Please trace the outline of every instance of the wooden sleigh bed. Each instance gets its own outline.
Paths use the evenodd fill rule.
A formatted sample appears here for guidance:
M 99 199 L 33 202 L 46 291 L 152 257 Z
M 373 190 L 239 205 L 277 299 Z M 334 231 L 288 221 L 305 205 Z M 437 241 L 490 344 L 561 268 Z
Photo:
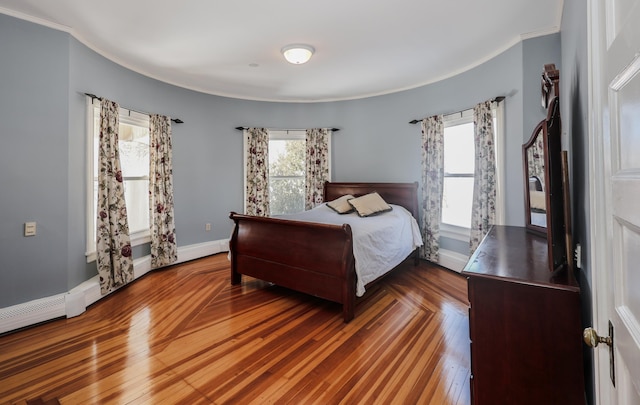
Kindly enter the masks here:
M 230 241 L 231 283 L 240 285 L 242 274 L 273 283 L 280 286 L 342 304 L 344 321 L 348 322 L 353 319 L 356 299 L 356 275 L 352 230 L 349 224 L 334 225 L 266 217 L 248 216 L 233 212 L 229 215 L 235 225 Z M 375 191 L 389 204 L 399 205 L 407 209 L 417 221 L 418 215 L 417 183 L 336 183 L 326 182 L 324 188 L 324 201 L 331 201 L 348 194 L 358 197 Z M 408 257 L 413 256 L 416 266 L 419 259 L 417 248 Z

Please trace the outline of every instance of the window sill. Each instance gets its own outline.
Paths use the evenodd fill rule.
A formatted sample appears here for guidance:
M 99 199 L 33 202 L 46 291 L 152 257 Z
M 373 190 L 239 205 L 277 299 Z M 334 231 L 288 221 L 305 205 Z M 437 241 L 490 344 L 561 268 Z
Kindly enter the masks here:
M 443 237 L 464 242 L 469 242 L 470 238 L 470 229 L 453 225 L 442 223 L 440 226 L 440 237 Z
M 149 230 L 133 233 L 130 237 L 131 246 L 138 246 L 146 243 L 150 243 L 151 239 Z M 96 252 L 95 250 L 89 251 L 85 253 L 87 263 L 96 261 Z

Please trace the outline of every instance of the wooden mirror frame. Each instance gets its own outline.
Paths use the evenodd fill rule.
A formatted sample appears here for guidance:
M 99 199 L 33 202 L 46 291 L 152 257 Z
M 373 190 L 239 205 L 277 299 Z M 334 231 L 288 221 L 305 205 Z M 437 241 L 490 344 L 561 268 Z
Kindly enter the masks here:
M 540 122 L 535 128 L 529 140 L 522 146 L 525 200 L 525 226 L 531 231 L 547 237 L 549 219 L 548 218 L 549 197 L 547 191 L 547 166 L 545 148 L 545 140 L 548 136 L 547 131 L 546 119 Z M 530 170 L 532 166 L 541 166 L 542 173 L 532 172 Z M 538 165 L 531 164 L 531 160 L 539 160 Z M 538 195 L 532 193 L 537 192 L 543 193 L 542 198 Z M 545 210 L 539 209 L 540 205 L 544 205 Z M 536 201 L 534 204 L 532 200 Z
M 542 76 L 543 105 L 546 104 L 547 116 L 535 128 L 530 139 L 522 146 L 525 201 L 525 225 L 528 230 L 546 237 L 548 245 L 549 265 L 551 272 L 564 267 L 567 262 L 567 252 L 565 228 L 565 212 L 563 178 L 560 110 L 559 103 L 559 73 L 554 64 L 545 65 L 545 70 Z M 544 167 L 544 206 L 546 213 L 546 227 L 538 225 L 536 221 L 532 221 L 532 194 L 530 188 L 530 179 L 532 175 L 529 171 L 529 153 L 535 147 L 538 140 L 537 136 L 542 136 L 542 160 Z

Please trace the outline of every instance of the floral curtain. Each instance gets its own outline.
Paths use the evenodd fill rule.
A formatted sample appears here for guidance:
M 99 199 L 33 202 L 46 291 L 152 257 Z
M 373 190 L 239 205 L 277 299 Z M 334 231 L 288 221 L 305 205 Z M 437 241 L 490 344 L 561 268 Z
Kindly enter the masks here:
M 475 156 L 475 162 L 474 183 L 470 246 L 472 254 L 491 227 L 495 223 L 496 193 L 496 182 L 495 151 L 493 121 L 490 100 L 474 106 Z
M 133 280 L 134 273 L 126 206 L 125 201 L 123 180 L 119 156 L 118 138 L 119 122 L 119 108 L 118 104 L 105 99 L 101 99 L 98 169 L 98 184 L 96 240 L 97 264 L 100 281 L 101 294 L 104 295 Z
M 246 148 L 246 214 L 251 215 L 264 216 L 268 216 L 270 212 L 269 203 L 269 171 L 268 156 L 269 136 L 267 128 L 250 128 L 245 130 Z
M 306 130 L 306 146 L 305 165 L 306 169 L 305 194 L 305 210 L 308 210 L 323 202 L 324 183 L 329 179 L 328 141 L 330 134 L 330 130 L 317 128 Z
M 150 115 L 149 142 L 149 200 L 151 247 L 151 268 L 156 268 L 170 264 L 177 261 L 177 248 L 174 218 L 172 159 L 171 121 L 169 117 L 153 114 Z
M 421 250 L 421 256 L 429 261 L 437 262 L 439 258 L 439 244 L 444 176 L 444 132 L 443 117 L 439 115 L 423 119 L 422 124 L 422 182 L 423 186 L 422 209 L 422 224 L 424 244 Z

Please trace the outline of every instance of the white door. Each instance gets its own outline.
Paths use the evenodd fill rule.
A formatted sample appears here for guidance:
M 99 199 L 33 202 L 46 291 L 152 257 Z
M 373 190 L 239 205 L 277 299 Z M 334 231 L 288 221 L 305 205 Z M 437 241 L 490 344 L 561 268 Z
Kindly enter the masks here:
M 594 350 L 597 404 L 608 405 L 640 404 L 640 0 L 595 0 L 590 3 L 590 82 L 591 118 L 590 129 L 591 222 L 591 260 L 593 296 L 594 328 L 603 336 L 609 335 L 609 320 L 613 326 L 613 348 L 615 385 L 610 378 L 610 352 L 604 343 Z

